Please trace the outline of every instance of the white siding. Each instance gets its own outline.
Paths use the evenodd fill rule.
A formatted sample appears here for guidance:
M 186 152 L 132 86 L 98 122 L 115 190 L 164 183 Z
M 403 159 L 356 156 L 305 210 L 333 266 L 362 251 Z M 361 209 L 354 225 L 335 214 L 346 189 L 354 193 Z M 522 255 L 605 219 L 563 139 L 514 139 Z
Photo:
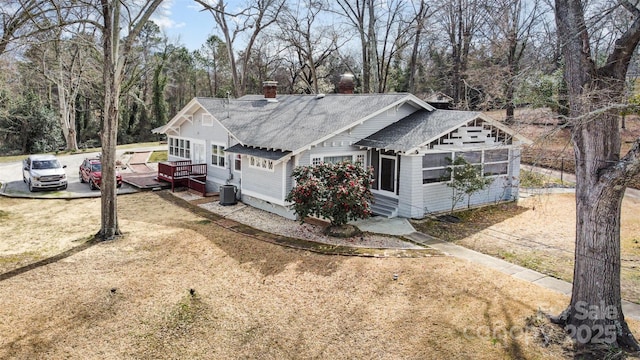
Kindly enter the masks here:
M 521 149 L 519 148 L 515 148 L 511 150 L 511 161 L 509 166 L 511 179 L 512 179 L 511 196 L 514 200 L 519 198 L 520 171 Z
M 422 157 L 418 156 L 402 156 L 400 162 L 399 195 L 398 214 L 400 217 L 415 218 L 421 218 L 424 214 L 424 202 L 423 192 L 424 188 L 422 182 Z
M 207 164 L 207 191 L 215 192 L 219 191 L 219 186 L 226 184 L 232 184 L 240 187 L 240 180 L 239 173 L 233 173 L 233 158 L 230 154 L 226 154 L 224 168 L 211 165 L 211 145 L 216 144 L 223 145 L 228 148 L 236 143 L 228 134 L 224 128 L 218 122 L 214 120 L 212 126 L 207 125 L 203 125 L 202 120 L 204 114 L 208 114 L 202 109 L 197 109 L 192 116 L 192 122 L 186 121 L 180 126 L 180 137 L 185 138 L 204 141 L 205 151 L 205 161 Z M 169 157 L 169 160 L 180 160 L 175 157 Z M 193 141 L 192 143 L 192 154 L 193 152 Z
M 283 195 L 283 174 L 286 164 L 280 163 L 274 165 L 274 170 L 270 171 L 256 168 L 249 166 L 248 163 L 243 163 L 242 180 L 242 188 L 243 194 L 247 194 L 253 197 L 260 197 L 262 196 L 269 201 L 273 200 L 283 204 L 286 194 Z
M 449 211 L 452 205 L 452 188 L 448 187 L 445 183 L 437 183 L 424 185 L 424 204 L 425 214 Z M 506 176 L 498 176 L 487 189 L 477 192 L 471 196 L 470 206 L 474 206 L 511 200 L 515 199 L 511 195 L 511 184 L 510 179 Z M 456 204 L 455 209 L 463 209 L 467 207 L 468 198 L 466 196 Z
M 300 166 L 306 166 L 311 164 L 311 159 L 310 152 L 308 151 L 304 151 L 294 157 L 297 159 L 297 165 Z
M 285 192 L 284 197 L 286 197 L 293 187 L 293 183 L 294 183 L 293 179 L 291 175 L 295 166 L 295 158 L 291 158 L 286 164 L 285 185 Z

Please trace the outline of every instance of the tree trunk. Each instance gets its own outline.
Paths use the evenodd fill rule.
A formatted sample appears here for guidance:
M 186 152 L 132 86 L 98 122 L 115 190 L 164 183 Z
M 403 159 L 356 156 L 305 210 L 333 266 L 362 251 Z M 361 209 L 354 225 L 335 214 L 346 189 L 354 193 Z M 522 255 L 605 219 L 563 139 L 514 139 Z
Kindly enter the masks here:
M 140 33 L 144 25 L 163 0 L 153 0 L 141 3 L 141 12 L 134 16 L 138 23 L 128 22 L 127 36 L 122 45 L 122 50 L 120 45 L 121 39 L 120 35 L 121 21 L 120 7 L 128 5 L 122 1 L 101 0 L 103 26 L 102 31 L 104 96 L 102 141 L 101 218 L 101 228 L 97 235 L 101 240 L 108 240 L 122 234 L 118 226 L 117 213 L 117 202 L 116 173 L 115 168 L 121 82 L 127 58 L 131 50 L 132 43 Z M 126 8 L 128 13 L 131 9 Z
M 620 279 L 621 262 L 620 255 L 620 225 L 621 205 L 626 187 L 608 178 L 601 178 L 600 174 L 602 169 L 619 160 L 614 150 L 619 148 L 618 125 L 614 115 L 574 127 L 572 136 L 576 157 L 576 175 L 578 180 L 576 186 L 576 229 L 574 277 L 571 301 L 569 307 L 561 316 L 565 328 L 576 340 L 578 347 L 585 347 L 616 344 L 626 349 L 634 351 L 640 349 L 625 321 L 621 306 Z
M 412 47 L 411 55 L 408 68 L 408 90 L 411 94 L 416 92 L 415 79 L 417 74 L 418 60 L 418 52 L 420 44 L 422 31 L 424 30 L 424 25 L 425 19 L 427 15 L 428 7 L 425 0 L 420 0 L 420 6 L 415 18 L 416 24 L 416 29 L 414 37 L 414 41 Z
M 620 253 L 620 226 L 621 204 L 628 181 L 640 172 L 640 139 L 621 160 L 620 155 L 621 140 L 616 112 L 612 110 L 606 111 L 608 104 L 620 103 L 623 97 L 624 83 L 630 59 L 640 40 L 640 20 L 636 20 L 629 30 L 616 43 L 617 47 L 609 56 L 606 67 L 597 68 L 591 57 L 590 43 L 581 1 L 575 0 L 556 0 L 556 21 L 565 63 L 564 77 L 566 81 L 570 108 L 569 110 L 576 165 L 576 230 L 574 280 L 570 305 L 555 321 L 564 325 L 569 334 L 573 336 L 578 348 L 597 348 L 603 346 L 619 346 L 627 350 L 638 351 L 640 347 L 628 328 L 621 308 L 620 277 L 621 264 Z
M 515 121 L 515 106 L 514 101 L 515 95 L 515 78 L 517 70 L 513 69 L 512 64 L 510 64 L 509 67 L 508 79 L 506 80 L 505 99 L 506 114 L 505 121 L 506 124 L 513 124 Z
M 111 4 L 106 0 L 102 0 L 104 24 L 103 33 L 103 80 L 105 88 L 104 98 L 102 140 L 102 154 L 101 158 L 102 168 L 101 191 L 101 228 L 97 236 L 103 240 L 109 240 L 121 234 L 117 219 L 117 205 L 115 168 L 119 107 L 119 97 L 120 87 L 118 66 L 119 16 L 118 2 Z
M 117 193 L 115 173 L 116 154 L 118 119 L 118 97 L 119 90 L 112 88 L 106 91 L 105 100 L 105 115 L 102 134 L 102 155 L 101 160 L 102 166 L 101 195 L 101 229 L 98 236 L 103 240 L 109 240 L 121 234 L 118 224 L 117 215 Z M 111 95 L 111 100 L 106 99 Z

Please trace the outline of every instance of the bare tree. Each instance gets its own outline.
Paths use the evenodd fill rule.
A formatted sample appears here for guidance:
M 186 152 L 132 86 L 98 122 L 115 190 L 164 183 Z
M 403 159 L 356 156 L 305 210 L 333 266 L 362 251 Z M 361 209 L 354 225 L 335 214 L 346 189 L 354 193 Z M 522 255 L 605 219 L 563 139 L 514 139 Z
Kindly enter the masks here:
M 371 81 L 373 72 L 372 67 L 372 63 L 375 58 L 376 45 L 375 34 L 375 19 L 374 0 L 335 0 L 342 11 L 335 11 L 340 15 L 344 16 L 349 20 L 353 27 L 357 30 L 361 46 L 362 70 L 362 93 L 368 93 L 372 91 Z
M 540 0 L 527 1 L 523 0 L 495 0 L 485 3 L 485 13 L 490 20 L 488 24 L 490 35 L 485 38 L 494 43 L 494 49 L 503 49 L 506 70 L 506 74 L 503 85 L 504 91 L 504 100 L 506 111 L 506 122 L 511 124 L 514 120 L 516 81 L 521 69 L 520 65 L 526 50 L 536 28 L 540 21 L 541 16 L 544 12 L 541 8 Z
M 374 80 L 377 86 L 377 92 L 382 93 L 388 91 L 388 81 L 391 68 L 391 62 L 407 47 L 410 42 L 410 36 L 412 33 L 414 18 L 409 21 L 405 20 L 405 2 L 400 0 L 394 1 L 392 0 L 384 2 L 377 6 L 378 12 L 375 13 L 377 26 L 374 33 L 376 41 L 375 52 L 375 76 Z
M 333 11 L 338 14 L 347 18 L 353 28 L 357 30 L 360 39 L 362 63 L 362 92 L 366 93 L 373 92 L 387 92 L 389 75 L 392 67 L 391 62 L 410 42 L 411 34 L 413 34 L 413 24 L 418 18 L 414 17 L 407 20 L 406 2 L 399 0 L 382 1 L 370 0 L 336 0 L 340 8 Z
M 42 46 L 44 52 L 43 57 L 43 73 L 47 80 L 55 85 L 56 90 L 59 122 L 66 142 L 66 150 L 78 150 L 76 123 L 76 101 L 80 92 L 85 86 L 86 71 L 93 57 L 92 53 L 95 49 L 92 35 L 84 33 L 85 24 L 80 23 L 74 31 L 75 35 L 69 39 L 63 39 L 63 27 L 53 30 L 56 36 L 50 44 L 51 46 Z M 51 53 L 51 58 L 47 59 L 47 53 Z
M 279 15 L 285 6 L 285 0 L 259 0 L 253 1 L 248 5 L 239 11 L 229 12 L 226 4 L 224 0 L 219 0 L 216 5 L 212 5 L 206 0 L 194 0 L 198 3 L 205 9 L 211 12 L 224 37 L 227 48 L 232 74 L 232 78 L 234 90 L 234 95 L 237 97 L 244 95 L 246 91 L 247 74 L 248 70 L 247 65 L 252 54 L 252 50 L 257 38 L 263 30 L 276 22 Z M 241 53 L 241 62 L 239 65 L 234 50 L 234 46 L 239 35 L 243 34 L 250 30 L 249 38 L 244 49 Z M 238 65 L 243 66 L 239 69 Z
M 102 32 L 103 62 L 103 81 L 105 88 L 104 92 L 102 142 L 101 228 L 98 235 L 104 241 L 121 234 L 117 218 L 117 199 L 115 170 L 117 138 L 119 115 L 120 92 L 124 69 L 134 41 L 152 14 L 162 2 L 162 0 L 154 0 L 139 3 L 139 8 L 128 5 L 119 0 L 100 0 L 101 23 L 95 23 Z M 122 40 L 121 36 L 122 26 L 128 36 Z
M 39 30 L 42 25 L 38 20 L 49 14 L 55 14 L 55 9 L 50 6 L 49 0 L 29 0 L 25 1 L 15 0 L 8 0 L 3 2 L 2 7 L 0 7 L 1 34 L 0 39 L 0 55 L 6 51 L 8 45 L 12 42 L 22 37 L 27 37 Z
M 465 96 L 465 86 L 464 77 L 467 70 L 469 57 L 473 39 L 479 26 L 480 17 L 478 0 L 452 0 L 444 4 L 443 11 L 443 21 L 444 31 L 447 37 L 450 48 L 450 52 L 451 70 L 450 69 L 451 94 L 456 105 L 462 107 L 468 107 L 468 103 Z
M 292 62 L 295 69 L 295 78 L 300 79 L 303 84 L 302 92 L 309 93 L 321 93 L 318 68 L 324 64 L 328 58 L 334 54 L 340 46 L 338 43 L 339 35 L 329 27 L 320 25 L 318 19 L 320 13 L 325 9 L 323 3 L 312 0 L 306 0 L 297 4 L 295 8 L 286 9 L 283 13 L 283 21 L 278 21 L 282 39 L 287 47 L 291 48 L 297 59 L 296 63 Z
M 620 281 L 621 262 L 620 255 L 620 232 L 621 204 L 627 185 L 632 178 L 640 173 L 640 139 L 636 140 L 627 154 L 621 157 L 621 138 L 619 130 L 619 107 L 614 104 L 623 104 L 625 79 L 630 61 L 640 41 L 640 8 L 626 0 L 611 2 L 611 9 L 622 6 L 633 20 L 625 30 L 615 37 L 615 45 L 606 55 L 606 59 L 600 66 L 596 62 L 597 56 L 592 51 L 591 29 L 585 20 L 585 2 L 577 0 L 555 0 L 555 17 L 565 65 L 564 74 L 568 89 L 572 141 L 575 152 L 577 182 L 576 187 L 576 217 L 575 263 L 571 301 L 569 306 L 555 321 L 564 325 L 580 346 L 590 348 L 600 345 L 619 346 L 632 351 L 640 350 L 638 343 L 628 328 L 621 306 Z
M 413 42 L 411 54 L 408 66 L 408 72 L 409 76 L 408 81 L 408 91 L 412 93 L 416 91 L 416 87 L 415 82 L 417 74 L 418 62 L 418 55 L 423 33 L 426 29 L 426 24 L 429 17 L 434 13 L 430 5 L 426 0 L 420 0 L 417 8 L 415 2 L 410 2 L 413 6 L 414 12 L 413 26 L 415 27 L 415 31 L 413 34 Z

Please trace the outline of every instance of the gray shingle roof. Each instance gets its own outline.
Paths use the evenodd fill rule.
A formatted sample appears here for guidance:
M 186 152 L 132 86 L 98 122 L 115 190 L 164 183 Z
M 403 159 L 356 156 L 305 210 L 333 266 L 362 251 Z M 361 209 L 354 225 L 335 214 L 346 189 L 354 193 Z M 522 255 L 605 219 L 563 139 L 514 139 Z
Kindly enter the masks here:
M 354 145 L 366 147 L 399 151 L 407 151 L 415 148 L 427 142 L 433 141 L 440 135 L 481 115 L 480 112 L 446 110 L 436 110 L 430 111 L 424 110 L 420 110 L 394 123 L 364 139 L 359 141 Z
M 198 102 L 244 145 L 261 148 L 295 151 L 315 142 L 390 106 L 403 101 L 410 94 L 399 93 L 395 94 L 358 94 L 354 95 L 336 94 L 328 94 L 321 98 L 311 95 L 278 95 L 277 102 L 269 102 L 261 95 L 249 95 L 236 99 L 197 98 Z
M 268 150 L 248 147 L 238 144 L 237 144 L 225 150 L 225 152 L 248 155 L 253 156 L 260 157 L 265 159 L 277 161 L 291 153 L 291 151 Z

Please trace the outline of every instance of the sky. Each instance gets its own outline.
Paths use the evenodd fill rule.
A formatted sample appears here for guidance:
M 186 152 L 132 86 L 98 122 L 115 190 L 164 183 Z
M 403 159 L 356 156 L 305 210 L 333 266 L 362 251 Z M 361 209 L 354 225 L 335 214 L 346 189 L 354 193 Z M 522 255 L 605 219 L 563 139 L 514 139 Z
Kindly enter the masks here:
M 199 11 L 203 7 L 192 0 L 165 0 L 161 6 L 151 18 L 165 33 L 168 37 L 170 41 L 181 44 L 191 50 L 199 49 L 210 35 L 216 33 L 215 27 L 216 25 L 212 14 L 207 11 Z

